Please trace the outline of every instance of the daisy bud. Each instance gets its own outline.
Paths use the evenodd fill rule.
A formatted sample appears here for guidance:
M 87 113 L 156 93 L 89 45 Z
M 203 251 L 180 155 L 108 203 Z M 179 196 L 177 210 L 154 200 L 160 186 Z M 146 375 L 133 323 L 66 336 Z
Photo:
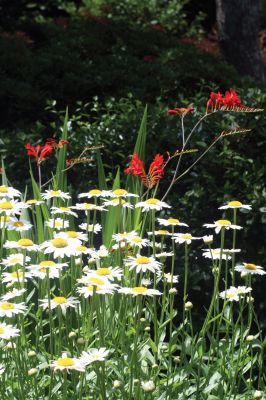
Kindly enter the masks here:
M 219 268 L 218 267 L 214 267 L 213 269 L 212 267 L 212 272 L 214 275 L 218 273 L 219 272 Z
M 190 311 L 193 307 L 193 306 L 192 302 L 189 301 L 185 303 L 185 309 L 186 311 Z
M 248 275 L 248 273 L 246 272 L 241 272 L 240 277 L 243 279 L 247 277 Z
M 90 258 L 88 261 L 88 264 L 94 264 L 96 260 L 94 258 Z
M 246 301 L 248 302 L 246 303 L 253 303 L 254 302 L 254 298 L 252 297 L 247 297 Z
M 85 340 L 85 339 L 81 337 L 82 338 L 78 338 L 77 340 L 77 344 L 82 345 L 84 345 L 86 341 Z
M 75 264 L 77 265 L 81 265 L 82 262 L 80 257 L 76 257 L 78 258 L 75 258 Z
M 145 322 L 147 320 L 144 318 L 140 318 L 140 322 Z
M 246 341 L 249 342 L 253 342 L 255 340 L 255 336 L 253 335 L 249 335 L 246 337 Z
M 158 368 L 158 364 L 153 364 L 152 367 L 153 369 L 157 369 Z
M 253 399 L 261 399 L 263 396 L 263 392 L 258 390 L 257 390 L 254 392 Z
M 32 369 L 28 370 L 28 376 L 32 376 L 37 374 L 38 372 L 39 371 L 35 368 L 30 368 Z
M 72 331 L 71 331 L 68 336 L 70 338 L 75 338 L 77 336 L 76 332 Z
M 167 344 L 163 344 L 161 347 L 162 350 L 164 351 L 168 350 L 168 345 Z
M 7 349 L 12 350 L 16 348 L 16 344 L 10 341 L 9 341 L 5 347 Z
M 133 383 L 134 381 L 134 384 L 138 384 L 139 383 L 139 379 L 134 379 Z
M 180 359 L 181 360 L 179 356 L 175 356 L 173 359 L 173 360 L 176 364 L 180 363 Z
M 10 281 L 8 284 L 7 282 L 6 288 L 8 289 L 12 287 L 13 285 L 12 281 L 11 283 Z
M 143 330 L 146 332 L 150 332 L 150 327 L 148 326 Z
M 169 294 L 173 294 L 174 295 L 178 293 L 178 292 L 176 288 L 172 288 L 169 290 Z
M 142 389 L 146 392 L 150 392 L 154 391 L 155 387 L 155 386 L 154 382 L 150 380 L 151 381 L 141 382 Z
M 28 353 L 28 357 L 31 357 L 29 358 L 34 357 L 36 356 L 36 352 L 34 351 L 29 351 Z
M 84 272 L 88 272 L 89 271 L 89 267 L 87 266 L 86 266 L 81 270 Z
M 206 235 L 202 237 L 202 238 L 204 242 L 204 244 L 208 244 L 206 245 L 210 244 L 209 245 L 213 243 L 213 235 Z
M 114 380 L 113 384 L 113 388 L 116 389 L 120 387 L 121 387 L 122 383 L 122 382 L 118 380 Z

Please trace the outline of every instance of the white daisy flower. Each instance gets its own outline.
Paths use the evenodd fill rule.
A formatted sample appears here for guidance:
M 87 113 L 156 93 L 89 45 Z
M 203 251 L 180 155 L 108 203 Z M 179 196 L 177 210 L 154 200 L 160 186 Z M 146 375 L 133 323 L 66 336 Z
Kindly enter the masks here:
M 133 205 L 128 202 L 127 202 L 121 198 L 113 198 L 112 200 L 104 201 L 103 204 L 105 206 L 122 206 L 124 208 L 128 208 L 133 209 L 134 207 Z
M 2 282 L 7 283 L 12 283 L 10 284 L 25 282 L 32 276 L 31 273 L 27 272 L 24 273 L 21 269 L 16 270 L 18 271 L 8 272 L 3 272 L 2 275 L 3 277 Z
M 202 237 L 202 239 L 204 243 L 205 244 L 209 245 L 213 243 L 213 235 L 206 235 Z
M 88 192 L 82 193 L 78 195 L 79 198 L 88 197 L 86 198 L 90 198 L 97 197 L 95 198 L 102 197 L 110 197 L 112 192 L 107 190 L 93 189 Z
M 224 260 L 228 259 L 229 260 L 232 258 L 220 248 L 215 248 L 217 249 L 202 249 L 203 253 L 203 257 L 210 259 L 216 260 L 221 258 Z
M 23 266 L 24 260 L 24 256 L 25 258 L 25 262 L 28 262 L 32 259 L 28 256 L 25 257 L 23 253 L 15 253 L 17 254 L 12 254 L 7 257 L 8 258 L 2 259 L 1 265 L 2 264 L 6 267 L 4 268 L 12 266 L 19 265 Z
M 126 232 L 114 234 L 112 235 L 112 239 L 118 242 L 124 241 L 131 238 L 136 237 L 138 236 L 137 232 L 134 230 L 130 232 Z
M 164 258 L 173 256 L 175 254 L 172 252 L 163 252 L 155 254 L 155 257 L 158 258 Z
M 90 203 L 78 203 L 75 205 L 71 207 L 74 209 L 84 211 L 92 211 L 96 210 L 101 211 L 108 211 L 102 206 L 97 206 L 96 204 Z
M 109 256 L 109 252 L 106 247 L 107 246 L 101 245 L 99 249 L 99 250 L 92 249 L 91 255 L 93 259 L 97 259 L 104 258 Z
M 18 220 L 14 219 L 16 220 L 10 220 L 8 224 L 7 225 L 7 230 L 14 230 L 18 232 L 21 232 L 26 231 L 32 228 L 33 225 L 28 222 L 29 221 L 23 220 Z
M 155 289 L 150 289 L 143 286 L 141 286 L 139 287 L 127 288 L 127 287 L 119 289 L 118 292 L 121 293 L 126 294 L 130 294 L 134 296 L 134 297 L 139 295 L 146 296 L 150 296 L 159 295 L 163 294 L 159 291 Z
M 91 224 L 83 223 L 79 225 L 79 228 L 86 231 L 87 232 L 93 232 L 95 234 L 99 233 L 102 229 L 102 227 L 99 223 L 93 224 L 95 225 Z
M 154 234 L 156 237 L 157 235 L 160 236 L 158 235 L 164 236 L 168 236 L 173 234 L 167 230 L 156 230 L 158 231 L 151 232 L 147 232 L 147 234 L 151 236 L 152 235 Z
M 44 203 L 44 201 L 35 199 L 30 199 L 26 201 L 26 205 L 27 203 L 30 207 L 31 205 L 34 206 L 40 205 Z
M 231 286 L 230 288 L 225 291 L 222 292 L 218 295 L 223 299 L 225 299 L 229 301 L 239 301 L 239 296 L 244 295 L 251 292 L 253 288 L 242 286 L 235 287 Z
M 89 349 L 86 353 L 85 351 L 82 352 L 80 360 L 84 365 L 88 365 L 94 362 L 101 362 L 105 361 L 109 354 L 109 350 L 105 349 L 107 348 L 101 348 L 97 349 L 95 348 L 91 348 L 93 349 Z
M 61 218 L 51 218 L 47 220 L 49 221 L 45 221 L 45 225 L 52 229 L 59 230 L 70 227 L 69 226 L 69 221 L 65 220 Z
M 86 298 L 93 296 L 95 294 L 102 294 L 100 295 L 109 294 L 113 294 L 116 289 L 116 285 L 110 284 L 110 283 L 106 285 L 99 285 L 101 286 L 94 285 L 90 285 L 77 288 L 77 291 L 78 293 Z
M 122 269 L 118 267 L 114 267 L 108 266 L 110 267 L 102 267 L 95 270 L 90 270 L 90 269 L 86 272 L 89 274 L 94 274 L 99 277 L 105 277 L 109 280 L 107 281 L 112 281 L 115 279 L 116 279 L 120 280 L 123 275 Z
M 5 248 L 16 249 L 31 251 L 38 251 L 39 249 L 39 247 L 36 243 L 35 245 L 31 239 L 24 238 L 17 241 L 11 241 L 7 240 L 4 245 Z
M 16 297 L 19 297 L 23 295 L 26 291 L 26 289 L 24 288 L 20 289 L 14 288 L 12 290 L 8 292 L 1 296 L 1 301 L 5 302 Z
M 266 274 L 266 273 L 261 266 L 256 265 L 252 263 L 244 263 L 241 265 L 236 265 L 235 270 L 239 272 L 244 272 L 250 274 L 255 274 L 262 275 Z
M 251 210 L 251 205 L 247 205 L 243 204 L 239 201 L 233 200 L 235 201 L 231 201 L 226 204 L 226 205 L 219 207 L 219 209 L 236 209 L 241 208 L 249 210 Z
M 112 251 L 114 251 L 127 247 L 127 243 L 125 241 L 121 241 L 116 244 L 112 246 Z
M 145 201 L 136 203 L 135 208 L 140 207 L 142 208 L 142 212 L 153 210 L 157 210 L 159 211 L 164 208 L 172 208 L 168 204 L 159 200 L 155 198 L 150 198 Z
M 2 213 L 8 216 L 11 216 L 16 214 L 20 214 L 22 209 L 28 208 L 30 206 L 29 205 L 23 202 L 18 202 L 17 200 L 1 198 L 0 201 L 0 214 Z
M 67 266 L 67 263 L 56 264 L 55 262 L 51 261 L 43 261 L 39 264 L 33 265 L 28 266 L 27 268 L 32 275 L 32 276 L 37 277 L 41 279 L 44 279 L 48 277 L 51 279 L 55 278 L 59 278 L 60 275 L 59 272 L 62 267 L 63 266 Z M 57 266 L 59 265 L 60 267 Z
M 167 283 L 178 283 L 178 275 L 173 275 L 170 273 L 164 273 L 163 275 L 165 280 L 166 280 Z
M 57 207 L 53 206 L 52 208 L 51 206 L 51 214 L 53 215 L 60 214 L 67 215 L 71 215 L 75 217 L 78 217 L 78 214 L 73 211 L 72 210 L 73 206 L 69 207 Z
M 59 237 L 69 239 L 78 239 L 82 241 L 88 241 L 88 235 L 86 233 L 74 231 L 66 231 L 62 232 L 58 232 L 55 236 L 55 237 Z
M 125 265 L 128 266 L 130 271 L 135 269 L 137 273 L 149 271 L 153 273 L 158 272 L 159 272 L 162 266 L 162 264 L 155 260 L 155 258 L 151 256 L 151 257 L 142 256 L 138 253 L 136 257 L 130 256 L 125 260 Z
M 57 236 L 56 237 L 50 240 L 46 241 L 40 245 L 41 250 L 46 254 L 53 253 L 54 258 L 62 257 L 70 257 L 75 255 L 75 249 L 79 246 L 81 245 L 81 241 L 78 239 L 69 238 L 65 237 L 64 238 Z
M 91 255 L 93 254 L 93 250 L 92 249 L 87 247 L 83 245 L 82 245 L 75 247 L 75 256 L 77 257 L 83 254 L 87 255 L 87 254 Z
M 136 194 L 133 194 L 128 192 L 127 190 L 123 189 L 116 189 L 111 192 L 111 197 L 117 198 L 121 197 L 125 198 L 130 197 L 140 197 Z
M 131 247 L 137 247 L 141 249 L 142 247 L 146 247 L 146 246 L 150 245 L 150 241 L 147 239 L 142 238 L 138 236 L 137 236 L 135 237 L 134 237 L 126 239 L 126 240 Z
M 62 200 L 67 200 L 71 198 L 71 196 L 67 193 L 63 192 L 60 190 L 45 190 L 45 193 L 42 193 L 41 195 L 44 200 L 46 200 L 54 198 L 60 198 Z
M 55 296 L 55 297 L 51 299 L 51 309 L 56 309 L 54 308 L 60 307 L 65 314 L 66 310 L 66 309 L 70 307 L 75 308 L 77 304 L 81 303 L 73 297 L 72 296 L 68 298 L 61 296 Z M 44 300 L 40 300 L 41 304 L 40 306 L 44 309 L 49 308 L 49 304 L 48 299 L 42 299 Z
M 11 325 L 7 325 L 7 324 L 2 322 L 1 324 L 0 322 L 0 338 L 2 339 L 9 340 L 12 338 L 19 336 L 20 330 L 16 328 Z
M 71 358 L 67 356 L 67 353 L 63 353 L 61 357 L 56 360 L 52 361 L 52 363 L 48 366 L 55 371 L 65 371 L 69 372 L 74 370 L 75 371 L 84 372 L 85 370 L 85 366 L 80 359 L 76 358 Z
M 0 198 L 5 197 L 3 198 L 7 198 L 20 197 L 21 196 L 21 192 L 16 189 L 12 188 L 14 187 L 9 187 L 5 185 L 0 185 Z
M 223 228 L 227 230 L 230 229 L 235 229 L 239 230 L 243 228 L 242 227 L 237 225 L 233 225 L 229 220 L 218 220 L 211 224 L 205 224 L 202 226 L 209 228 L 215 228 L 215 233 L 217 233 L 218 234 L 221 230 Z
M 173 238 L 175 242 L 181 244 L 185 243 L 187 244 L 191 244 L 192 240 L 198 240 L 202 238 L 200 237 L 193 237 L 190 233 L 186 233 L 182 234 L 183 233 L 177 233 L 172 236 L 172 240 Z
M 6 317 L 10 318 L 14 316 L 16 314 L 20 314 L 25 312 L 26 311 L 26 307 L 24 303 L 13 303 L 0 301 L 0 317 Z
M 188 227 L 188 225 L 184 223 L 181 223 L 178 219 L 172 218 L 165 219 L 159 218 L 157 219 L 160 225 L 169 226 L 184 226 Z

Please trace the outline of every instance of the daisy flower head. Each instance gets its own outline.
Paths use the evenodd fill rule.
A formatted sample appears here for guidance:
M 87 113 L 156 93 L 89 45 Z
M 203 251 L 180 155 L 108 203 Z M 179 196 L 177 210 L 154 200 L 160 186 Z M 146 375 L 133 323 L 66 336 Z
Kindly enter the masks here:
M 172 218 L 165 219 L 159 218 L 157 219 L 160 225 L 169 226 L 184 226 L 188 227 L 188 225 L 184 223 L 181 223 L 178 219 Z
M 83 351 L 80 359 L 81 361 L 84 365 L 88 365 L 94 362 L 104 362 L 108 356 L 110 351 L 105 348 L 101 348 L 97 349 L 95 348 L 91 348 L 93 349 L 89 349 L 87 352 Z
M 203 244 L 211 245 L 213 242 L 213 235 L 206 235 L 202 237 L 203 242 L 205 243 Z
M 69 207 L 65 207 L 61 206 L 62 207 L 57 207 L 53 206 L 52 208 L 51 206 L 51 214 L 53 215 L 60 214 L 67 215 L 71 215 L 75 217 L 78 217 L 78 214 L 73 211 L 72 212 L 72 208 L 74 208 L 74 206 Z
M 76 358 L 72 358 L 67 356 L 67 353 L 63 353 L 61 357 L 56 360 L 52 361 L 52 363 L 48 366 L 55 371 L 65 371 L 69 372 L 74 370 L 75 371 L 84 372 L 85 370 L 85 366 L 83 362 L 80 359 Z
M 231 201 L 230 201 L 225 205 L 218 208 L 223 210 L 226 209 L 241 209 L 251 210 L 251 205 L 247 205 L 243 204 L 239 201 L 235 200 Z
M 95 294 L 105 295 L 106 294 L 113 294 L 117 289 L 117 285 L 112 284 L 108 283 L 109 284 L 103 284 L 99 285 L 95 284 L 89 284 L 89 285 L 77 288 L 77 291 L 78 293 L 86 298 L 93 296 Z
M 116 241 L 117 242 L 125 241 L 134 237 L 137 237 L 138 235 L 136 231 L 134 230 L 130 232 L 126 232 L 114 234 L 112 235 L 112 239 Z
M 38 251 L 39 249 L 39 247 L 36 243 L 35 245 L 31 239 L 23 238 L 16 241 L 11 241 L 7 240 L 4 245 L 5 248 L 15 249 L 31 251 Z
M 27 230 L 31 229 L 33 225 L 28 222 L 29 221 L 23 220 L 12 219 L 12 221 L 11 219 L 7 225 L 7 230 L 13 230 L 19 232 L 27 231 Z
M 52 229 L 59 230 L 70 227 L 69 226 L 69 221 L 65 220 L 64 220 L 61 218 L 51 218 L 46 221 L 45 220 L 45 225 Z
M 77 210 L 84 211 L 89 212 L 87 211 L 92 211 L 96 210 L 101 211 L 108 211 L 102 206 L 97 206 L 96 204 L 90 203 L 77 203 L 76 205 L 72 206 L 72 208 Z
M 225 230 L 231 229 L 235 229 L 239 230 L 243 228 L 242 227 L 237 225 L 232 224 L 231 221 L 227 220 L 217 220 L 216 222 L 215 220 L 213 224 L 205 224 L 202 226 L 209 228 L 215 228 L 215 233 L 219 234 L 218 233 L 222 230 L 220 229 L 227 229 Z
M 5 301 L 1 301 L 0 304 L 0 317 L 6 317 L 10 318 L 14 316 L 16 314 L 20 314 L 25 312 L 26 311 L 26 307 L 24 303 L 12 303 Z
M 172 236 L 172 239 L 177 243 L 181 244 L 185 243 L 187 244 L 191 244 L 192 240 L 198 240 L 202 238 L 200 237 L 194 237 L 189 233 L 177 233 Z
M 9 267 L 17 265 L 23 266 L 24 262 L 28 262 L 32 259 L 28 256 L 26 256 L 26 258 L 23 253 L 15 253 L 17 254 L 12 254 L 7 257 L 8 258 L 2 259 L 1 265 L 2 263 L 5 267 Z M 25 258 L 25 261 L 24 259 Z
M 111 197 L 118 198 L 123 197 L 121 198 L 134 197 L 140 197 L 137 194 L 129 193 L 127 190 L 119 188 L 114 190 L 111 193 Z
M 18 336 L 19 336 L 19 329 L 16 328 L 11 325 L 7 325 L 6 323 L 0 323 L 0 338 L 2 339 L 9 340 Z
M 75 248 L 75 256 L 77 257 L 83 254 L 88 255 L 86 254 L 92 255 L 93 251 L 92 249 L 87 247 L 83 245 L 80 245 Z
M 173 275 L 170 273 L 164 273 L 163 276 L 166 282 L 169 283 L 178 283 L 178 275 Z
M 68 230 L 68 231 L 56 233 L 55 237 L 60 237 L 68 239 L 79 239 L 81 241 L 88 241 L 88 236 L 87 234 L 82 232 L 72 231 Z
M 106 201 L 102 204 L 105 206 L 122 206 L 124 208 L 129 208 L 133 209 L 134 207 L 133 205 L 128 202 L 127 202 L 121 198 L 114 198 L 111 200 Z
M 77 307 L 75 306 L 80 303 L 80 302 L 73 297 L 71 296 L 68 298 L 67 298 L 63 296 L 55 296 L 55 297 L 51 299 L 50 303 L 51 309 L 56 309 L 54 308 L 60 307 L 63 313 L 65 313 L 67 308 L 71 307 L 73 308 Z M 44 309 L 49 308 L 49 303 L 48 299 L 44 299 L 39 301 L 41 302 L 41 307 Z
M 1 301 L 5 301 L 4 302 L 8 301 L 13 298 L 22 296 L 26 291 L 27 290 L 23 288 L 21 289 L 13 288 L 12 290 L 8 292 L 1 296 Z
M 239 272 L 244 272 L 249 274 L 253 274 L 262 275 L 266 274 L 266 273 L 262 267 L 254 264 L 252 263 L 244 263 L 240 265 L 236 265 L 235 270 Z
M 159 211 L 164 208 L 172 208 L 168 204 L 159 200 L 155 198 L 150 198 L 145 201 L 136 203 L 135 207 L 140 207 L 142 208 L 142 212 L 153 210 L 155 210 Z
M 230 260 L 232 258 L 227 254 L 229 253 L 224 253 L 223 249 L 217 248 L 215 249 L 202 249 L 203 253 L 203 257 L 206 258 L 215 260 L 220 259 L 226 260 L 226 259 Z
M 44 203 L 44 201 L 35 199 L 29 199 L 26 201 L 26 205 L 27 204 L 30 206 L 36 206 L 40 205 Z
M 99 223 L 93 224 L 95 225 L 91 224 L 83 223 L 79 225 L 79 227 L 80 229 L 85 231 L 88 232 L 93 232 L 95 234 L 99 233 L 102 229 L 102 227 Z
M 20 214 L 22 209 L 28 208 L 30 206 L 29 205 L 23 202 L 20 202 L 16 200 L 3 198 L 0 198 L 0 214 L 3 214 L 8 216 L 12 216 L 16 214 Z
M 122 269 L 118 267 L 114 267 L 110 266 L 108 267 L 102 267 L 95 270 L 90 270 L 90 269 L 86 272 L 89 274 L 95 274 L 95 276 L 101 277 L 105 277 L 109 280 L 107 281 L 112 281 L 115 279 L 116 279 L 120 280 L 123 275 Z
M 7 283 L 12 283 L 10 284 L 25 282 L 32 276 L 31 273 L 27 272 L 24 272 L 20 269 L 17 270 L 12 272 L 3 272 L 2 274 L 2 278 L 3 276 L 2 282 Z
M 46 190 L 44 194 L 43 192 L 41 195 L 44 200 L 48 200 L 54 198 L 60 198 L 62 200 L 67 200 L 71 198 L 71 196 L 69 194 L 64 192 L 60 190 Z
M 117 291 L 120 293 L 133 295 L 131 296 L 135 297 L 140 295 L 143 296 L 148 296 L 161 295 L 162 293 L 158 290 L 154 289 L 150 289 L 143 286 L 139 286 L 141 287 L 126 288 L 128 287 L 121 288 Z
M 149 271 L 153 273 L 158 272 L 159 272 L 162 266 L 161 262 L 156 261 L 154 257 L 150 256 L 151 257 L 142 256 L 138 253 L 136 257 L 130 256 L 125 260 L 125 265 L 128 266 L 130 271 L 134 269 L 137 273 Z
M 87 198 L 109 197 L 110 197 L 112 192 L 107 190 L 93 189 L 88 192 L 82 193 L 77 196 L 80 198 L 87 197 Z
M 135 237 L 134 237 L 126 239 L 127 243 L 132 247 L 136 247 L 140 248 L 148 246 L 150 243 L 151 242 L 147 239 L 142 238 L 138 236 L 137 236 Z
M 163 252 L 155 254 L 155 257 L 160 259 L 161 258 L 171 257 L 175 254 L 172 252 Z
M 155 236 L 159 235 L 158 236 L 162 235 L 160 236 L 168 236 L 172 234 L 172 233 L 167 230 L 164 230 L 160 229 L 162 230 L 157 230 L 153 232 L 147 232 L 147 234 L 151 236 L 152 235 L 154 234 Z
M 59 278 L 59 273 L 60 269 L 54 261 L 43 261 L 38 264 L 28 266 L 27 268 L 32 275 L 33 277 L 37 277 L 41 279 L 44 279 L 48 277 L 51 279 L 55 278 Z M 62 263 L 61 265 L 67 266 L 67 263 Z
M 250 293 L 252 290 L 252 288 L 243 286 L 233 287 L 232 285 L 230 288 L 225 291 L 221 292 L 219 296 L 224 299 L 228 300 L 229 301 L 239 301 L 240 296 Z
M 48 254 L 52 253 L 55 258 L 61 257 L 62 258 L 66 256 L 66 257 L 70 257 L 75 254 L 75 249 L 79 246 L 81 245 L 81 241 L 78 239 L 56 236 L 53 239 L 43 242 L 40 247 L 44 254 Z
M 5 197 L 3 198 L 7 198 L 20 197 L 21 196 L 21 192 L 16 189 L 12 188 L 14 187 L 9 187 L 5 185 L 0 185 L 0 198 Z
M 107 246 L 101 245 L 99 249 L 99 250 L 92 249 L 91 255 L 93 257 L 91 258 L 98 259 L 104 258 L 109 256 L 109 252 L 107 248 L 105 247 Z

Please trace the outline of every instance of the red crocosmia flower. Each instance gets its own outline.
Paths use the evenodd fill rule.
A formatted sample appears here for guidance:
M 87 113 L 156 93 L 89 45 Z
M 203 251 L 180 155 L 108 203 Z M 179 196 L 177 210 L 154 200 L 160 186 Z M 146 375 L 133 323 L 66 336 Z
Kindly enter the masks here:
M 211 93 L 206 106 L 206 114 L 208 111 L 210 107 L 212 112 L 218 110 L 222 108 L 226 110 L 227 109 L 232 109 L 235 107 L 240 108 L 245 107 L 241 102 L 241 101 L 235 91 L 231 88 L 230 87 L 230 91 L 226 91 L 224 95 L 222 95 L 219 91 L 218 93 L 212 92 Z
M 139 157 L 137 153 L 134 153 L 131 160 L 129 167 L 123 171 L 127 174 L 131 173 L 135 176 L 139 176 L 145 186 L 150 189 L 163 177 L 164 171 L 163 166 L 164 160 L 162 155 L 158 154 L 154 157 L 153 161 L 150 165 L 148 173 L 146 174 L 143 162 Z
M 195 111 L 194 110 L 194 109 L 190 107 L 186 108 L 178 108 L 170 109 L 168 110 L 168 114 L 172 114 L 177 115 L 182 117 L 186 115 L 187 113 Z
M 48 143 L 47 142 L 44 146 L 38 145 L 35 147 L 29 143 L 25 145 L 25 147 L 27 151 L 27 155 L 29 156 L 33 156 L 36 160 L 38 164 L 39 164 L 47 158 L 53 151 L 54 150 L 52 146 Z
M 69 141 L 67 140 L 62 139 L 57 142 L 56 140 L 52 138 L 48 138 L 46 141 L 46 144 L 48 144 L 52 146 L 55 150 L 62 148 L 64 145 L 69 144 Z

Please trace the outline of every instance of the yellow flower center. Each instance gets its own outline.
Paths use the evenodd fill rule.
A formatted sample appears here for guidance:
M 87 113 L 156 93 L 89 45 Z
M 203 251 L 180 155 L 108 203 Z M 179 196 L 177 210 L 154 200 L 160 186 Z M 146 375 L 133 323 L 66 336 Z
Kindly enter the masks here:
M 9 261 L 11 264 L 21 263 L 22 259 L 23 258 L 16 257 L 12 257 L 14 258 L 10 258 Z
M 231 222 L 228 220 L 219 220 L 215 221 L 215 224 L 220 225 L 225 225 L 223 226 L 227 225 L 231 225 Z
M 51 196 L 59 196 L 61 193 L 62 192 L 58 190 L 56 191 L 51 190 L 49 193 Z
M 66 232 L 69 238 L 77 238 L 78 237 L 78 233 L 75 231 L 68 231 Z
M 58 227 L 62 227 L 63 226 L 63 222 L 61 221 L 55 221 L 54 224 L 54 226 L 58 228 Z
M 75 249 L 78 251 L 82 252 L 87 250 L 87 247 L 85 246 L 81 246 L 83 245 L 79 246 Z
M 30 199 L 26 201 L 26 203 L 31 204 L 36 204 L 37 202 L 37 200 L 35 199 Z
M 169 232 L 168 230 L 158 230 L 157 233 L 162 235 L 166 235 L 170 233 Z
M 0 307 L 4 310 L 10 310 L 15 308 L 14 304 L 7 302 L 5 302 L 1 304 Z
M 50 270 L 49 266 L 48 268 L 39 268 L 39 272 L 44 273 L 48 273 L 49 275 Z
M 16 221 L 14 224 L 15 227 L 19 227 L 24 226 L 24 223 L 21 221 Z
M 136 261 L 138 264 L 146 264 L 150 263 L 150 259 L 149 258 L 144 256 L 141 256 L 137 258 Z
M 147 200 L 146 199 L 146 204 L 155 205 L 159 203 L 161 201 L 155 198 L 151 198 Z
M 214 255 L 220 254 L 221 252 L 221 250 L 219 249 L 213 249 L 212 252 Z
M 94 285 L 88 285 L 87 288 L 87 290 L 91 292 L 96 291 L 96 292 L 100 290 L 100 288 L 98 286 Z
M 58 297 L 55 297 L 54 296 L 53 301 L 58 304 L 63 304 L 67 303 L 67 299 L 65 297 L 61 296 L 56 296 Z
M 138 237 L 134 237 L 133 239 L 132 237 L 132 242 L 137 243 L 141 243 L 142 242 L 142 238 Z
M 95 208 L 95 205 L 90 203 L 83 203 L 84 207 L 89 210 Z
M 96 270 L 96 274 L 99 275 L 110 275 L 112 273 L 110 269 L 108 268 L 100 268 Z
M 245 269 L 252 270 L 256 270 L 257 268 L 258 267 L 254 264 L 252 263 L 248 263 L 244 265 Z
M 228 299 L 235 297 L 236 294 L 234 293 L 227 293 L 226 296 L 226 298 L 230 298 Z
M 148 289 L 144 287 L 134 287 L 133 289 L 132 287 L 132 292 L 135 293 L 143 293 L 147 292 Z
M 104 283 L 105 282 L 101 279 L 93 277 L 89 277 L 91 278 L 88 278 L 88 283 L 93 283 L 97 285 L 103 285 Z
M 97 189 L 93 189 L 89 191 L 89 194 L 94 195 L 99 195 L 103 192 L 101 190 Z
M 10 209 L 13 209 L 13 205 L 9 202 L 5 201 L 7 202 L 4 202 L 0 203 L 0 209 L 8 209 L 6 210 Z
M 65 357 L 66 358 L 59 358 L 56 362 L 57 365 L 64 367 L 69 367 L 74 365 L 74 363 L 73 359 Z
M 55 262 L 54 261 L 46 260 L 47 261 L 42 261 L 38 264 L 41 266 L 42 266 L 42 267 L 55 265 Z
M 183 239 L 192 239 L 192 235 L 190 234 L 182 234 L 181 237 Z
M 71 210 L 69 207 L 59 207 L 60 210 L 64 212 L 67 212 Z
M 21 239 L 18 241 L 18 245 L 21 246 L 28 247 L 33 245 L 33 244 L 32 240 L 28 239 Z
M 0 334 L 3 334 L 5 331 L 6 330 L 2 327 L 0 327 Z
M 22 278 L 23 276 L 23 272 L 19 270 L 20 271 L 15 271 L 11 273 L 11 277 L 14 278 L 19 279 L 17 278 Z
M 239 201 L 230 201 L 229 203 L 228 201 L 228 206 L 238 207 L 243 205 L 242 204 L 240 201 Z
M 8 188 L 5 186 L 0 186 L 0 193 L 8 193 Z
M 117 196 L 122 196 L 128 194 L 128 192 L 124 189 L 117 189 L 113 191 L 113 194 Z
M 67 240 L 60 238 L 56 238 L 51 241 L 53 246 L 57 248 L 64 248 L 68 246 L 68 244 Z
M 168 218 L 168 220 L 167 221 L 171 224 L 178 224 L 181 222 L 177 219 L 173 218 Z
M 114 198 L 112 201 L 113 203 L 118 204 L 125 204 L 125 200 L 118 198 Z

